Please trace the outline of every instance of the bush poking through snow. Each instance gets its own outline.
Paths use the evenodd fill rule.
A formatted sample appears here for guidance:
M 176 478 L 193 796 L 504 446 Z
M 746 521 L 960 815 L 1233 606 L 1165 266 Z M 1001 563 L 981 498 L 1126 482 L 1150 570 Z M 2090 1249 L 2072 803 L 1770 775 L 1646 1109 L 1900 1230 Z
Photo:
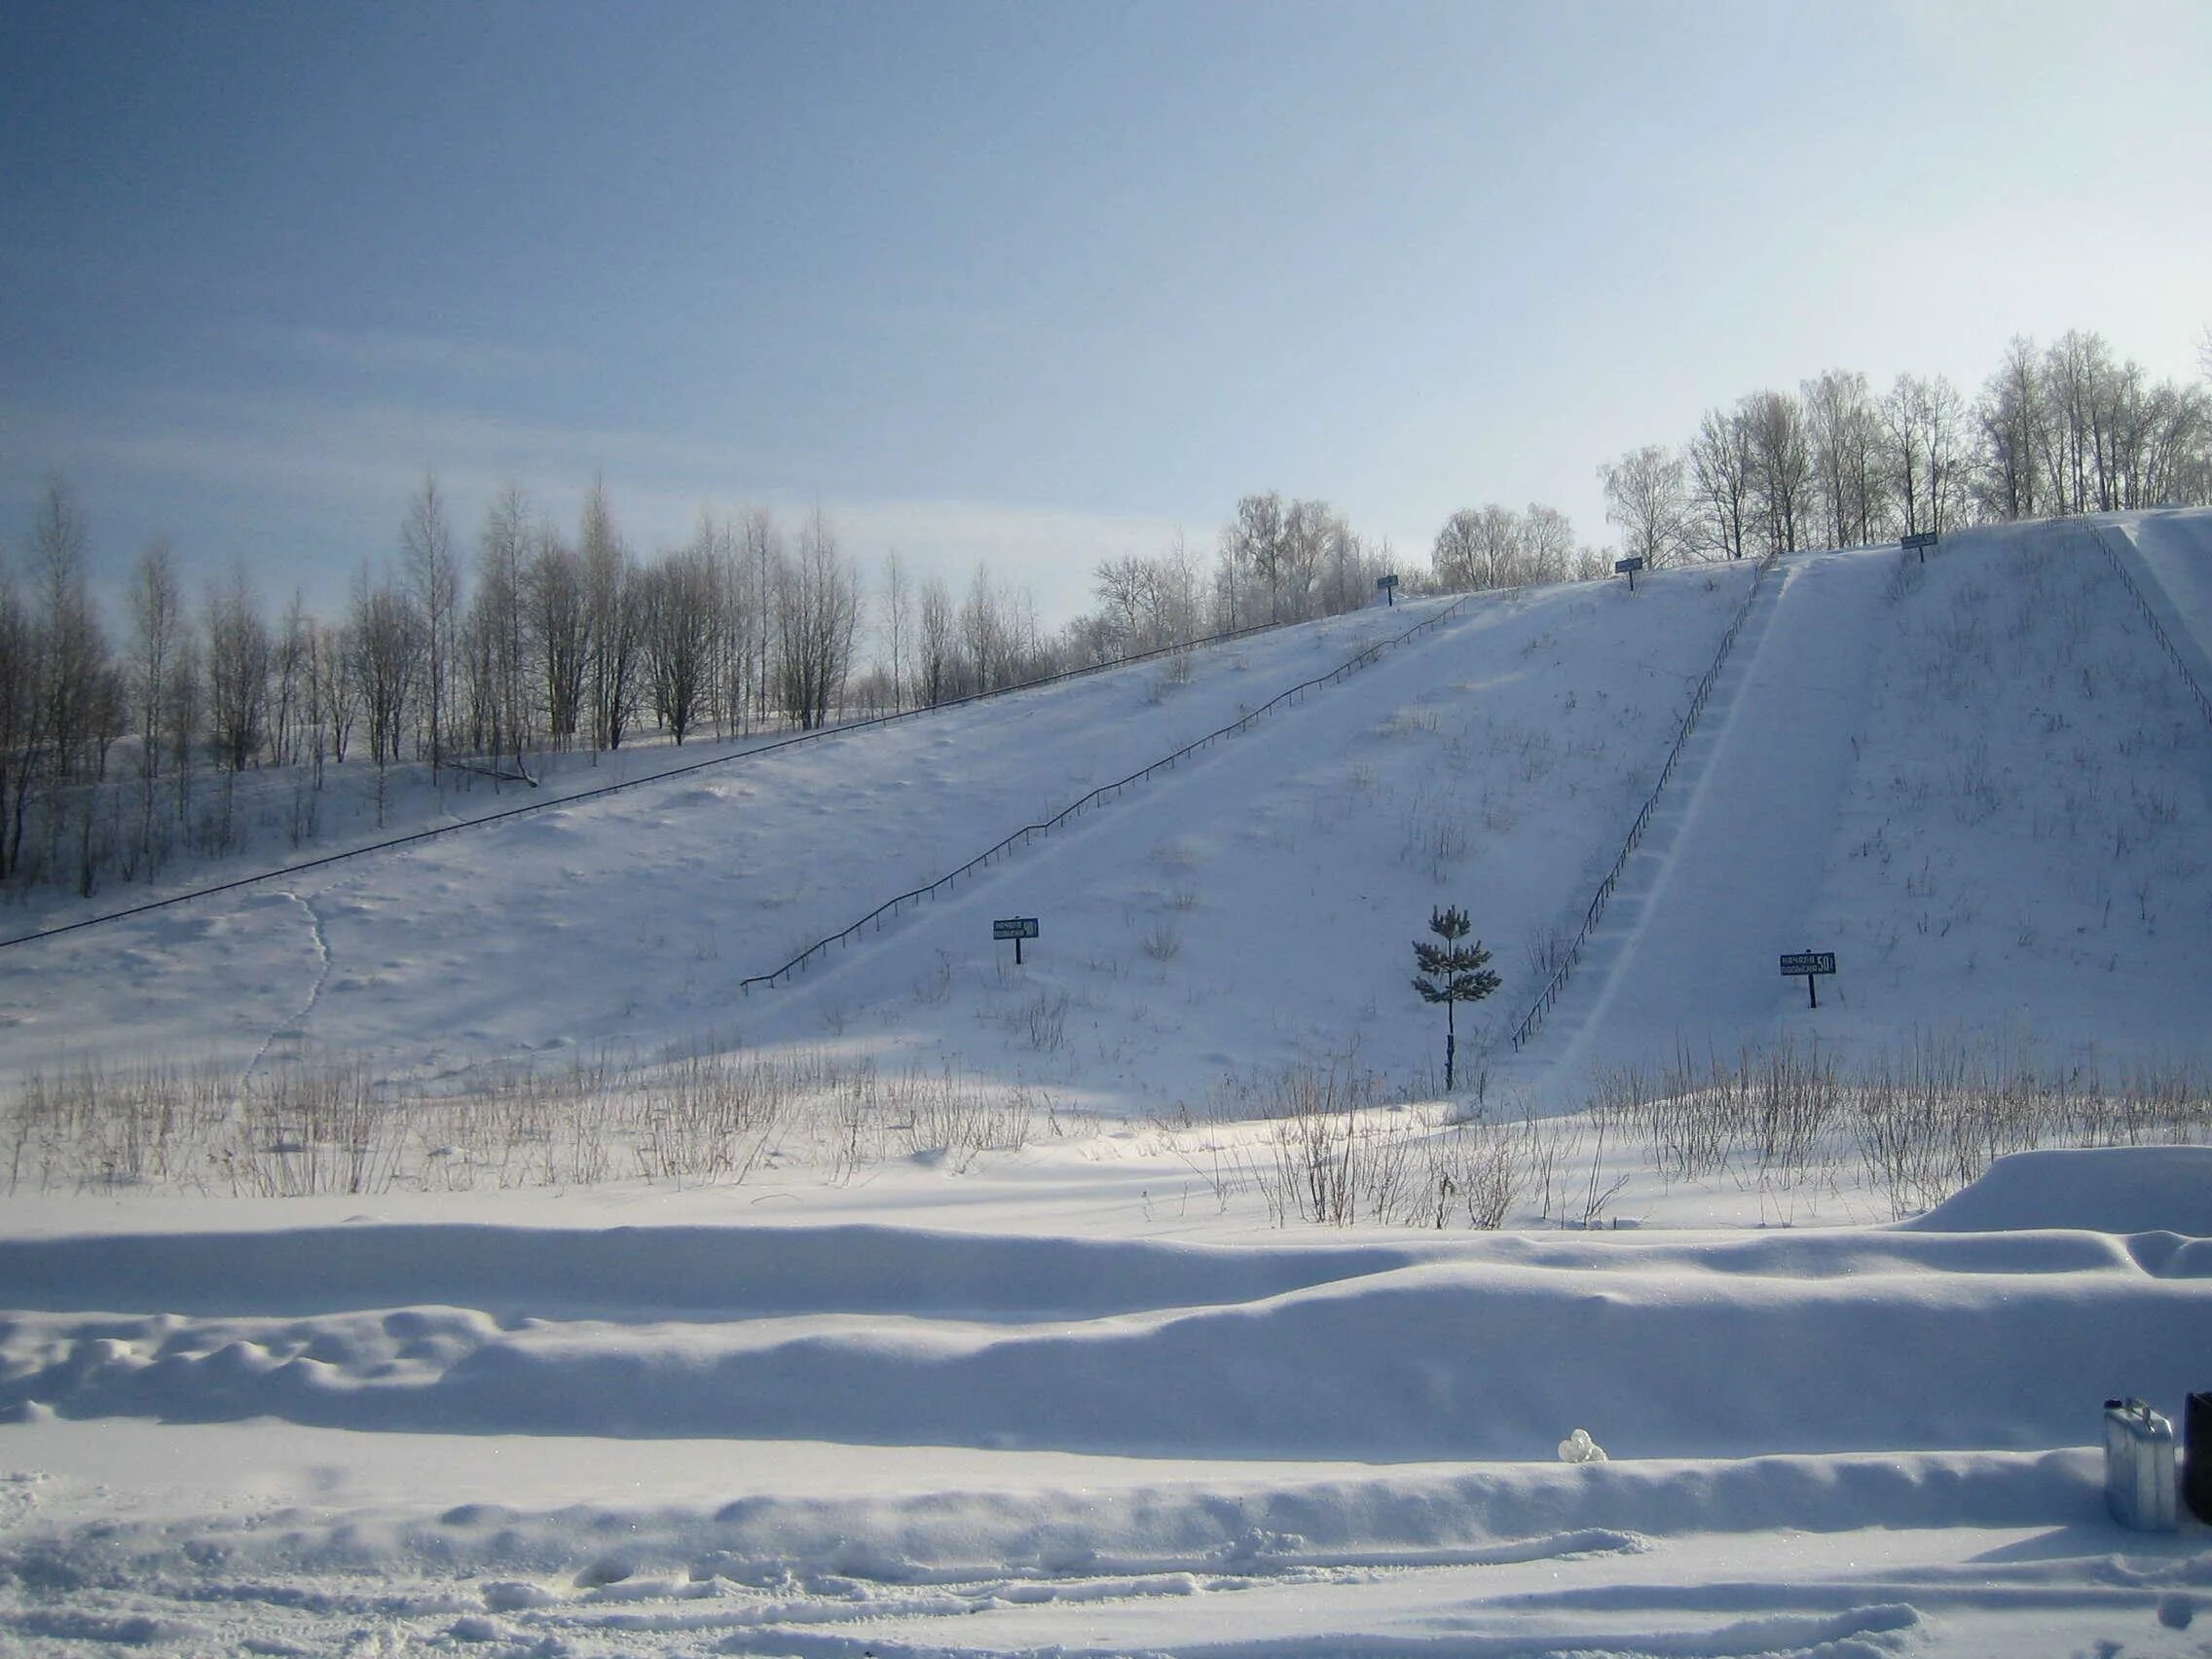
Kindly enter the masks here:
M 939 1153 L 960 1168 L 985 1151 L 1019 1149 L 1049 1099 L 1027 1088 L 993 1086 L 948 1070 L 880 1073 L 872 1064 L 803 1052 L 705 1054 L 651 1064 L 587 1058 L 559 1073 L 520 1072 L 459 1095 L 417 1094 L 373 1079 L 365 1062 L 290 1060 L 239 1075 L 211 1067 L 147 1066 L 113 1072 L 92 1064 L 51 1077 L 35 1074 L 0 1106 L 0 1169 L 8 1192 L 159 1187 L 231 1196 L 275 1197 L 587 1185 L 633 1177 L 675 1186 L 743 1183 L 772 1160 L 815 1167 L 832 1181 L 888 1159 Z M 1033 1018 L 1064 1019 L 1065 996 L 1045 999 Z
M 2000 1156 L 2048 1147 L 2133 1145 L 2212 1140 L 2212 1078 L 2196 1063 L 2128 1064 L 2108 1075 L 2090 1066 L 2048 1064 L 2026 1046 L 1918 1034 L 1906 1047 L 1847 1066 L 1834 1054 L 1790 1044 L 1697 1059 L 1684 1050 L 1656 1073 L 1627 1067 L 1602 1075 L 1592 1094 L 1592 1110 L 1642 1139 L 1644 1165 L 1669 1182 L 1728 1178 L 1774 1193 L 1847 1181 L 1882 1197 L 1895 1216 L 1916 1215 L 1972 1183 Z

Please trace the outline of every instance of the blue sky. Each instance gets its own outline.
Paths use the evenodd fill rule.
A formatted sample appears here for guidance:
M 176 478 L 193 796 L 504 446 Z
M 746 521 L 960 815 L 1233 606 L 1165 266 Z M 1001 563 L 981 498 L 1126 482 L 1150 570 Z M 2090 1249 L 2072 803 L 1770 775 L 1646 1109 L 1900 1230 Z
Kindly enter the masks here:
M 1070 613 L 1102 553 L 1162 550 L 1178 528 L 1203 549 L 1244 491 L 1322 496 L 1415 558 L 1456 506 L 1547 499 L 1603 540 L 1597 465 L 1634 444 L 1686 437 L 1702 408 L 1834 367 L 1949 373 L 1972 392 L 2009 335 L 2094 327 L 2159 375 L 2190 375 L 2212 306 L 2212 6 L 1838 5 L 13 5 L 0 13 L 0 538 L 18 543 L 41 477 L 58 467 L 77 488 L 110 576 L 159 532 L 204 576 L 242 557 L 271 588 L 335 598 L 353 570 L 390 555 L 407 495 L 426 465 L 446 479 L 469 542 L 491 490 L 511 477 L 565 522 L 596 470 L 641 552 L 681 541 L 700 504 L 825 505 L 865 566 L 891 545 L 955 571 L 980 557 L 1032 582 L 1049 616 Z

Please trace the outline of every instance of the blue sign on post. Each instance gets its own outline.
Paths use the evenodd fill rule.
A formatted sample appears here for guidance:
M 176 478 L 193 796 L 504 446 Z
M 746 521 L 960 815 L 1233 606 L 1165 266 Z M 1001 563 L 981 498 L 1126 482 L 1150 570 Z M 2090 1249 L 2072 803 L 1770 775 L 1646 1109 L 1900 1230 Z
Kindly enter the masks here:
M 1630 591 L 1634 592 L 1636 572 L 1644 569 L 1645 560 L 1640 556 L 1635 556 L 1615 561 L 1614 570 L 1616 573 L 1622 573 L 1628 575 Z
M 1040 934 L 1039 919 L 1017 917 L 993 920 L 994 940 L 1014 940 L 1015 947 L 1015 962 L 1018 967 L 1022 962 L 1022 943 L 1024 940 L 1038 938 Z
M 1934 532 L 1922 532 L 1900 537 L 1900 549 L 1906 551 L 1917 551 L 1920 563 L 1925 563 L 1927 549 L 1938 545 L 1938 534 Z
M 1785 954 L 1780 957 L 1780 971 L 1785 976 L 1803 975 L 1807 980 L 1810 1007 L 1817 1009 L 1816 976 L 1836 974 L 1836 958 L 1833 952 L 1802 952 Z
M 1386 608 L 1394 605 L 1394 591 L 1399 582 L 1399 578 L 1394 572 L 1377 577 L 1377 589 L 1386 593 Z

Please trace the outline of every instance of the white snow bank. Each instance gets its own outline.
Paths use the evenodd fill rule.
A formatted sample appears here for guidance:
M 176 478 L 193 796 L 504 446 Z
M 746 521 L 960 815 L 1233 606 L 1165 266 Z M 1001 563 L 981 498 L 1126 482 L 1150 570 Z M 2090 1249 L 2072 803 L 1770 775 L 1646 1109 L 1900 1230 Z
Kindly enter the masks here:
M 826 1572 L 908 1585 L 990 1572 L 1020 1580 L 1049 1576 L 1483 1565 L 1641 1549 L 1687 1533 L 1842 1532 L 1870 1528 L 2046 1528 L 2103 1525 L 2101 1466 L 2093 1451 L 1614 1462 L 1572 1469 L 1554 1463 L 1391 1467 L 1224 1464 L 980 1455 L 947 1485 L 943 1452 L 867 1454 L 868 1482 L 846 1448 L 802 1444 L 780 1450 L 687 1442 L 657 1449 L 597 1438 L 552 1443 L 433 1435 L 394 1448 L 395 1468 L 350 1470 L 390 1439 L 247 1424 L 201 1430 L 232 1460 L 300 1458 L 294 1480 L 258 1476 L 200 1513 L 171 1514 L 159 1500 L 55 1547 L 83 1575 L 143 1580 L 200 1560 L 239 1574 L 338 1569 L 565 1576 L 616 1556 L 632 1575 L 770 1586 Z M 29 1431 L 62 1462 L 166 1471 L 170 1456 L 153 1426 L 60 1424 Z M 75 1509 L 66 1493 L 50 1493 L 44 1530 Z
M 2202 1239 L 2212 1237 L 2212 1148 L 2179 1146 L 2053 1150 L 2021 1153 L 1999 1159 L 1972 1185 L 1905 1227 L 1954 1233 L 1988 1233 L 2052 1229 L 2083 1230 L 2121 1235 L 2166 1232 Z
M 1498 1239 L 1445 1246 L 1268 1251 L 947 1235 L 902 1229 L 527 1231 L 373 1228 L 352 1233 L 28 1240 L 0 1245 L 0 1275 L 19 1311 L 0 1331 L 0 1413 L 225 1421 L 267 1416 L 305 1424 L 405 1432 L 817 1440 L 1219 1458 L 1521 1459 L 1550 1456 L 1564 1422 L 1586 1425 L 1622 1459 L 1937 1448 L 2024 1450 L 2078 1445 L 2094 1437 L 2097 1401 L 2131 1393 L 2176 1408 L 2212 1345 L 2212 1249 L 2087 1233 L 1767 1235 L 1744 1240 Z
M 226 1443 L 256 1439 L 247 1460 L 297 1459 L 293 1479 L 246 1476 L 231 1444 L 227 1477 L 192 1510 L 63 1477 L 28 1477 L 28 1510 L 0 1541 L 0 1645 L 97 1641 L 200 1652 L 489 1651 L 603 1654 L 1212 1653 L 1261 1659 L 1339 1653 L 1803 1656 L 1949 1655 L 2120 1650 L 2156 1656 L 2194 1651 L 2155 1638 L 2190 1626 L 2212 1565 L 2187 1538 L 2132 1540 L 2124 1562 L 2100 1500 L 2094 1453 L 1961 1455 L 1381 1469 L 977 1457 L 962 1480 L 913 1482 L 912 1453 L 875 1457 L 876 1483 L 855 1483 L 845 1448 L 790 1449 L 844 1476 L 824 1493 L 788 1468 L 763 1483 L 755 1447 L 415 1439 L 365 1484 L 346 1468 L 374 1438 L 254 1425 L 184 1433 Z M 159 1429 L 56 1423 L 30 1430 L 27 1451 L 84 1470 L 171 1462 Z M 582 1483 L 571 1501 L 544 1487 L 548 1461 Z

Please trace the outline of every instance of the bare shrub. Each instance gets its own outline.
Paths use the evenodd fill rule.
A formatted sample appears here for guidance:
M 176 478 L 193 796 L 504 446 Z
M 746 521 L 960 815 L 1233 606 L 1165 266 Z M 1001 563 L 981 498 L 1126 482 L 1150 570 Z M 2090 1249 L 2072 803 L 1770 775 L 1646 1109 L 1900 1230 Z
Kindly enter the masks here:
M 1377 1157 L 1393 1165 L 1404 1159 L 1403 1136 L 1388 1134 L 1388 1125 L 1381 1125 L 1382 1146 L 1377 1144 L 1378 1125 L 1361 1123 L 1379 1097 L 1378 1079 L 1346 1061 L 1326 1066 L 1297 1065 L 1269 1074 L 1262 1086 L 1264 1113 L 1272 1122 L 1272 1165 L 1258 1175 L 1272 1216 L 1279 1226 L 1290 1217 L 1341 1226 L 1364 1219 L 1381 1219 L 1361 1203 L 1375 1185 Z M 1395 1170 L 1380 1176 L 1385 1190 L 1396 1185 Z
M 1528 1156 L 1535 1125 L 1528 1119 L 1512 1124 L 1493 1122 L 1480 1111 L 1430 1141 L 1429 1193 L 1432 1225 L 1441 1230 L 1458 1218 L 1477 1230 L 1494 1230 L 1503 1225 L 1528 1177 Z
M 1041 991 L 1019 1009 L 1015 1016 L 1015 1028 L 1030 1049 L 1040 1052 L 1057 1051 L 1065 1045 L 1066 1015 L 1070 998 L 1065 991 Z
M 1347 1054 L 1326 1064 L 1302 1064 L 1226 1082 L 1216 1095 L 1216 1112 L 1226 1105 L 1269 1124 L 1263 1154 L 1249 1173 L 1273 1222 L 1280 1227 L 1293 1219 L 1322 1225 L 1500 1226 L 1522 1189 L 1529 1129 L 1493 1124 L 1480 1114 L 1447 1127 L 1425 1104 L 1386 1102 L 1382 1080 Z
M 143 1186 L 264 1197 L 583 1185 L 631 1175 L 680 1185 L 742 1183 L 790 1144 L 840 1180 L 868 1161 L 914 1150 L 973 1151 L 1022 1144 L 1033 1101 L 944 1076 L 879 1077 L 874 1068 L 810 1051 L 770 1054 L 740 1051 L 644 1063 L 588 1055 L 556 1072 L 520 1068 L 457 1094 L 415 1093 L 377 1079 L 362 1060 L 306 1059 L 240 1072 L 158 1065 L 109 1072 L 93 1065 L 26 1079 L 0 1106 L 0 1143 L 10 1192 Z
M 648 1179 L 682 1185 L 743 1181 L 772 1146 L 791 1093 L 770 1068 L 721 1056 L 692 1056 L 657 1072 L 638 1090 L 633 1143 L 640 1169 Z
M 1435 734 L 1439 730 L 1440 718 L 1436 709 L 1419 706 L 1414 706 L 1394 712 L 1376 728 L 1376 735 L 1384 739 L 1400 738 L 1418 734 Z
M 1524 959 L 1529 982 L 1547 985 L 1565 960 L 1573 938 L 1572 931 L 1555 922 L 1540 933 L 1531 936 L 1524 940 Z
M 1626 1067 L 1599 1077 L 1589 1097 L 1600 1126 L 1608 1120 L 1641 1136 L 1643 1165 L 1666 1182 L 1728 1177 L 1767 1194 L 1849 1178 L 1881 1197 L 1898 1217 L 1922 1212 L 1971 1183 L 1999 1156 L 2046 1147 L 2201 1141 L 2212 1137 L 2212 1084 L 2200 1063 L 2126 1064 L 2108 1076 L 2089 1064 L 2049 1065 L 2029 1045 L 2000 1037 L 1916 1033 L 1904 1047 L 1847 1066 L 1831 1053 L 1790 1043 L 1698 1060 L 1683 1050 L 1658 1074 Z
M 885 1082 L 880 1098 L 907 1156 L 939 1156 L 957 1170 L 969 1167 L 981 1153 L 996 1150 L 1014 1151 L 1026 1144 L 1036 1105 L 1025 1088 L 1000 1089 L 943 1068 L 932 1073 L 915 1066 Z
M 942 949 L 935 951 L 935 960 L 932 966 L 917 977 L 912 988 L 914 999 L 918 1005 L 931 1007 L 941 1006 L 949 997 L 952 980 L 951 964 L 948 956 Z

